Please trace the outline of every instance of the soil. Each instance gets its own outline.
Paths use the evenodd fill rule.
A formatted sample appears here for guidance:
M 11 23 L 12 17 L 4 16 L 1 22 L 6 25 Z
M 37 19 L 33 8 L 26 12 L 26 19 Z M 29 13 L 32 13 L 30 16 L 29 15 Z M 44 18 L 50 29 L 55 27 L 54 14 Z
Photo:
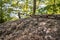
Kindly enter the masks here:
M 59 20 L 60 16 L 55 16 L 47 15 L 49 16 L 45 15 L 41 15 L 43 16 L 39 15 L 35 16 L 37 15 L 33 16 L 32 16 L 28 18 L 18 20 L 14 21 L 7 22 L 0 24 L 0 40 L 60 40 L 60 18 Z

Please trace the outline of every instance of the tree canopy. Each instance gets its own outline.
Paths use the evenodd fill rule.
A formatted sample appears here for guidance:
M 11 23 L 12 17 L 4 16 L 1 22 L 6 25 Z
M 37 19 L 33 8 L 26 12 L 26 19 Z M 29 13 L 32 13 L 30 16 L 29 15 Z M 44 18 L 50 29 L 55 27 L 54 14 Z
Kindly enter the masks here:
M 53 14 L 51 15 L 56 14 L 60 14 L 60 0 L 0 0 L 0 23 L 7 21 L 15 20 L 18 19 L 18 12 L 22 13 L 21 14 L 21 16 L 20 14 L 21 18 L 26 18 L 30 16 L 30 15 L 34 15 L 47 14 Z

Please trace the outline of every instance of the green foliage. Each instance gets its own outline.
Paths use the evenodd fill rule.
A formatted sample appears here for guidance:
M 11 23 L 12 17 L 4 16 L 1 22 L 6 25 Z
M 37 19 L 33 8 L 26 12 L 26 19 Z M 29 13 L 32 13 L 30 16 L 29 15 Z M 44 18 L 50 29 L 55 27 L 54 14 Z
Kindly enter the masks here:
M 8 21 L 12 18 L 9 16 L 9 13 L 8 15 L 5 9 L 7 8 L 3 7 L 4 3 L 8 2 L 8 0 L 4 1 L 5 0 L 0 0 L 0 23 L 2 23 L 6 21 Z M 3 10 L 3 8 L 4 8 L 4 9 Z
M 14 17 L 11 17 L 11 12 L 12 14 L 17 14 L 19 12 L 23 13 L 21 14 L 22 15 L 21 18 L 26 18 L 29 17 L 29 15 L 32 15 L 33 14 L 33 10 L 36 15 L 40 15 L 40 14 L 60 14 L 60 0 L 34 0 L 34 1 L 33 0 L 0 0 L 0 23 L 6 22 L 5 21 L 15 20 L 19 18 L 16 18 L 15 16 Z M 36 7 L 36 9 L 35 8 L 33 8 L 33 6 Z M 35 2 L 36 4 L 33 4 Z M 35 2 L 36 1 L 36 2 Z M 35 5 L 35 6 L 34 5 Z M 43 5 L 43 6 L 42 6 Z

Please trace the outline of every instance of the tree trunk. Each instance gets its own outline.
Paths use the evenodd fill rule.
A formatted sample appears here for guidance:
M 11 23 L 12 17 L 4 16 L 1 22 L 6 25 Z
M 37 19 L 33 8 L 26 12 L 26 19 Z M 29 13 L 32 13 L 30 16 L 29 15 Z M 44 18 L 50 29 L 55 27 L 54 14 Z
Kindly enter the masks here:
M 33 15 L 35 15 L 36 9 L 36 0 L 33 0 Z

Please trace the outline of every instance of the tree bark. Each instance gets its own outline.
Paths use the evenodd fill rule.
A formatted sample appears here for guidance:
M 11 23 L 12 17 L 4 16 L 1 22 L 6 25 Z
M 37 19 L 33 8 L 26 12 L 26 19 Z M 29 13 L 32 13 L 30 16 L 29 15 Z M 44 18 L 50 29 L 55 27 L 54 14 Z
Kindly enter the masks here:
M 35 15 L 36 9 L 36 0 L 33 0 L 33 15 Z

